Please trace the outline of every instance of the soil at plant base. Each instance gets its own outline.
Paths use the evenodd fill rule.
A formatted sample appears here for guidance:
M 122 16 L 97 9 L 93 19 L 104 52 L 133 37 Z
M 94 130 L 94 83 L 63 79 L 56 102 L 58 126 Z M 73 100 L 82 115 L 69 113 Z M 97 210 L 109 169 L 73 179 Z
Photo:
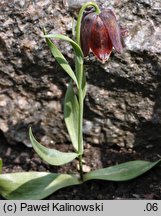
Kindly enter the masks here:
M 119 182 L 103 181 L 97 180 L 89 181 L 81 185 L 77 186 L 73 186 L 66 188 L 61 189 L 46 198 L 50 200 L 74 200 L 78 199 L 82 200 L 91 199 L 101 200 L 122 199 L 161 199 L 161 166 L 159 165 L 150 171 L 143 175 L 133 180 L 125 182 Z M 41 171 L 65 173 L 70 173 L 78 174 L 77 166 L 77 162 L 76 160 L 64 166 L 60 167 L 54 167 L 44 163 L 34 151 L 33 149 L 27 147 L 20 143 L 19 142 L 16 146 L 12 146 L 7 143 L 5 139 L 1 135 L 0 156 L 3 160 L 3 173 L 17 172 L 26 171 Z M 119 148 L 118 146 L 112 146 L 110 147 L 104 144 L 100 146 L 87 144 L 85 146 L 84 161 L 87 170 L 89 169 L 94 170 L 100 168 L 109 166 L 123 162 L 138 159 L 153 161 L 159 159 L 161 154 L 161 150 L 158 145 L 154 145 L 153 147 L 132 149 Z M 57 149 L 65 151 L 69 150 L 71 145 L 67 144 L 65 145 L 56 145 Z

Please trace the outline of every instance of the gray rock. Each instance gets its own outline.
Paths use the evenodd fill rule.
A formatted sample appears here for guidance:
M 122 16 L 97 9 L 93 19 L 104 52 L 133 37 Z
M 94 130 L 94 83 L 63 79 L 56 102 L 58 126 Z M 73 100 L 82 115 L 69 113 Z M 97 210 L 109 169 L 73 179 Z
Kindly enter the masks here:
M 71 36 L 72 20 L 73 12 L 75 15 L 84 1 L 65 1 L 37 0 L 33 1 L 27 0 L 4 1 L 2 0 L 0 4 L 0 117 L 0 129 L 4 134 L 10 144 L 24 143 L 25 145 L 30 146 L 28 135 L 28 128 L 30 124 L 37 139 L 48 145 L 54 146 L 59 143 L 68 143 L 69 139 L 63 118 L 63 102 L 67 84 L 69 79 L 52 57 L 47 46 L 42 37 L 42 27 L 45 27 L 49 33 L 59 33 Z M 113 8 L 119 21 L 129 29 L 128 36 L 125 41 L 126 47 L 123 54 L 119 55 L 114 52 L 107 63 L 103 65 L 92 58 L 86 58 L 86 64 L 88 87 L 88 92 L 85 103 L 85 114 L 84 127 L 85 143 L 111 145 L 116 145 L 131 148 L 135 145 L 147 145 L 161 142 L 161 87 L 160 83 L 161 79 L 161 6 L 160 1 L 144 0 L 130 1 L 126 0 L 100 1 L 96 2 L 103 8 L 109 6 Z M 74 67 L 72 48 L 64 42 L 55 41 L 69 61 Z

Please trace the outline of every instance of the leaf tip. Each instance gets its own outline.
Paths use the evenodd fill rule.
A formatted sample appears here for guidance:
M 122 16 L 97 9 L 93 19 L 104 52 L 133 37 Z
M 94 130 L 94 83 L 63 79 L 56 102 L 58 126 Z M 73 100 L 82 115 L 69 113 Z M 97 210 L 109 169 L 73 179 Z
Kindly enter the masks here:
M 30 125 L 29 128 L 29 135 L 32 135 L 32 129 Z

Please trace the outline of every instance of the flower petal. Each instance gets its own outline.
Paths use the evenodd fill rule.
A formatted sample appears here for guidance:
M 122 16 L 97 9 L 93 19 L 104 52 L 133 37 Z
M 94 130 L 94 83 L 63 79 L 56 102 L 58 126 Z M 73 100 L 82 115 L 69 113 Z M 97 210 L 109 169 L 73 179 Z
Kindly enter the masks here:
M 113 45 L 112 44 L 107 30 L 101 19 L 100 19 L 98 15 L 97 18 L 94 23 L 91 32 L 90 43 L 89 45 L 92 51 L 97 58 L 103 62 L 106 62 L 104 61 L 108 60 L 110 54 L 112 50 Z
M 88 55 L 89 51 L 89 43 L 91 32 L 92 27 L 95 20 L 97 16 L 97 15 L 93 13 L 89 13 L 83 17 L 81 27 L 81 39 L 80 37 L 81 42 L 81 46 L 83 53 L 85 57 Z
M 122 43 L 121 41 L 121 37 L 120 28 L 118 24 L 117 23 L 116 18 L 114 14 L 111 10 L 107 9 L 109 10 L 106 10 L 102 11 L 99 15 L 100 18 L 104 24 L 107 30 L 108 30 L 109 36 L 111 40 L 114 47 L 118 53 L 122 53 L 123 49 Z

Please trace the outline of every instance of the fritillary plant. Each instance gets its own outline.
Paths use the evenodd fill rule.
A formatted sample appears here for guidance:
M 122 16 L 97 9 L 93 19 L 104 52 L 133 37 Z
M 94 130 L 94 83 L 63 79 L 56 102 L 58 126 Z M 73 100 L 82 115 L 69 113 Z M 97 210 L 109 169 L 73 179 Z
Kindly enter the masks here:
M 109 9 L 104 10 L 100 10 L 96 3 L 92 2 L 88 2 L 83 5 L 79 13 L 76 25 L 74 29 L 74 40 L 68 37 L 60 34 L 47 34 L 45 28 L 43 31 L 46 42 L 54 58 L 56 59 L 58 63 L 69 76 L 71 80 L 68 85 L 64 101 L 64 116 L 65 122 L 74 150 L 73 152 L 62 152 L 55 149 L 51 149 L 44 146 L 37 141 L 34 136 L 30 127 L 29 134 L 30 140 L 34 149 L 40 157 L 44 161 L 51 165 L 60 166 L 70 162 L 76 158 L 79 162 L 79 175 L 74 175 L 54 173 L 44 172 L 23 172 L 2 174 L 2 160 L 0 160 L 0 193 L 4 198 L 13 200 L 42 199 L 62 188 L 73 185 L 78 185 L 90 180 L 95 179 L 113 181 L 125 181 L 133 179 L 141 175 L 149 170 L 159 163 L 161 160 L 153 162 L 139 160 L 131 161 L 108 167 L 91 171 L 87 173 L 84 173 L 82 164 L 83 156 L 83 135 L 82 130 L 84 101 L 86 94 L 86 77 L 84 69 L 84 58 L 88 55 L 90 51 L 103 63 L 108 60 L 113 48 L 119 53 L 123 53 L 123 37 L 125 34 L 125 29 L 119 26 L 117 22 L 116 17 L 113 11 Z M 52 37 L 55 40 L 63 40 L 70 44 L 74 50 L 75 72 L 71 67 L 59 49 L 51 40 Z

